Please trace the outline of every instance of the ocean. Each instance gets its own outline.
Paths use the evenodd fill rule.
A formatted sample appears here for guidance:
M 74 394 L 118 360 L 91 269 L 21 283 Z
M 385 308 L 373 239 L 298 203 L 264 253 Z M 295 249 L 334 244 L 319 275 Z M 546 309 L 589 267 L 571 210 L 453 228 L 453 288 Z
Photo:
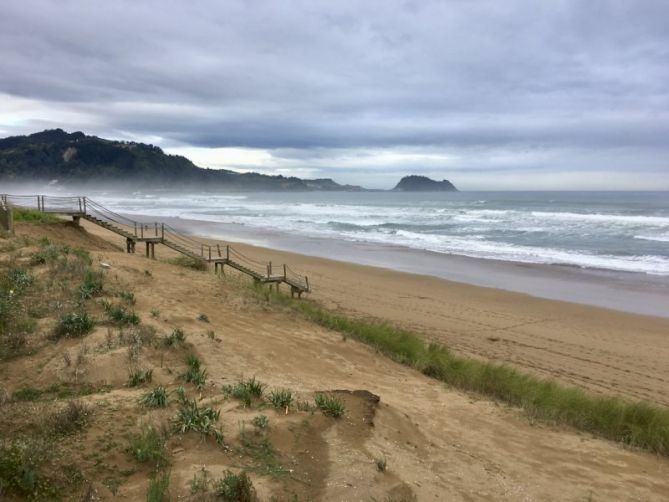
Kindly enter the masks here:
M 221 194 L 207 192 L 180 193 L 160 191 L 150 192 L 139 191 L 131 194 L 106 192 L 89 193 L 90 197 L 119 213 L 168 217 L 224 224 L 228 229 L 236 227 L 261 234 L 268 232 L 294 238 L 313 238 L 406 248 L 444 254 L 521 263 L 557 265 L 669 277 L 669 192 L 459 192 L 455 193 L 329 192 Z

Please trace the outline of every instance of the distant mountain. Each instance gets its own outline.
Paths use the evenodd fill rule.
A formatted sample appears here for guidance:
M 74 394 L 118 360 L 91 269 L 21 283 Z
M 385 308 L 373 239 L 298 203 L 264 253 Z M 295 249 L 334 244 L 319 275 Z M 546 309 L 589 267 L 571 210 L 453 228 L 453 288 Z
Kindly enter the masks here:
M 229 170 L 200 168 L 185 157 L 165 154 L 159 147 L 141 143 L 108 140 L 78 132 L 68 133 L 59 128 L 24 136 L 17 136 L 0 139 L 0 181 L 50 182 L 57 179 L 58 183 L 83 185 L 103 183 L 123 186 L 149 188 L 185 188 L 192 187 L 228 191 L 310 191 L 317 190 L 344 191 L 363 190 L 360 186 L 340 185 L 330 179 L 305 180 L 295 177 L 271 176 L 254 173 L 237 173 Z
M 402 178 L 398 184 L 393 189 L 393 191 L 458 191 L 454 185 L 449 180 L 436 181 L 424 176 L 411 175 Z

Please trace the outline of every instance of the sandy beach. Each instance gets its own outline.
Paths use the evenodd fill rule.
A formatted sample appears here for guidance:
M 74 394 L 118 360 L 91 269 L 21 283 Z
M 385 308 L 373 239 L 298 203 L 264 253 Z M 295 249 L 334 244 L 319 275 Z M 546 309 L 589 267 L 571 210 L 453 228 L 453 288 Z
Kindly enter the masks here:
M 428 339 L 442 343 L 461 354 L 512 365 L 543 377 L 548 377 L 598 393 L 619 395 L 634 400 L 645 400 L 669 406 L 669 318 L 639 315 L 574 303 L 545 299 L 494 288 L 480 287 L 427 276 L 309 256 L 234 242 L 236 248 L 257 259 L 282 263 L 309 276 L 313 289 L 310 297 L 328 307 L 351 315 L 383 319 L 420 332 Z M 87 225 L 88 230 L 110 239 L 116 238 L 98 227 Z M 170 249 L 158 247 L 159 257 L 173 256 Z M 202 237 L 203 242 L 230 243 Z M 516 273 L 521 274 L 526 267 L 519 266 Z M 656 301 L 661 302 L 663 297 L 654 295 Z
M 93 236 L 79 230 L 24 227 L 21 232 L 90 249 L 96 262 L 108 265 L 108 288 L 131 288 L 137 300 L 133 308 L 160 337 L 178 326 L 188 333 L 188 351 L 200 355 L 209 379 L 198 400 L 221 408 L 221 425 L 231 446 L 224 452 L 214 442 L 177 434 L 169 438 L 172 496 L 187 496 L 191 480 L 205 467 L 214 478 L 248 460 L 237 455 L 236 437 L 259 411 L 220 397 L 221 386 L 252 375 L 272 388 L 291 388 L 301 400 L 318 391 L 336 391 L 346 400 L 347 415 L 339 421 L 293 411 L 262 409 L 272 424 L 269 435 L 284 464 L 291 466 L 291 476 L 285 479 L 253 474 L 253 482 L 261 501 L 275 495 L 299 494 L 301 500 L 572 500 L 666 500 L 669 496 L 668 459 L 575 431 L 530 421 L 517 410 L 452 389 L 384 357 L 371 348 L 280 310 L 266 309 L 211 273 L 186 269 L 163 262 L 173 254 L 158 246 L 156 260 L 124 253 L 115 235 L 84 223 Z M 239 245 L 254 257 L 283 261 L 310 274 L 315 288 L 311 296 L 329 307 L 360 316 L 382 317 L 411 327 L 452 346 L 458 352 L 502 362 L 594 390 L 666 403 L 666 338 L 667 320 L 619 313 L 406 274 Z M 85 434 L 69 448 L 68 458 L 102 478 L 121 477 L 116 494 L 132 501 L 144 497 L 149 475 L 144 468 L 137 470 L 122 441 L 111 443 L 101 465 L 98 445 L 147 423 L 165 423 L 173 411 L 146 411 L 135 405 L 143 389 L 127 388 L 128 348 L 109 346 L 109 328 L 102 326 L 86 337 L 87 352 L 78 374 L 79 382 L 104 382 L 112 390 L 84 398 L 96 413 Z M 11 390 L 29 385 L 40 388 L 71 379 L 72 368 L 62 364 L 61 351 L 81 352 L 79 339 L 47 344 L 37 356 L 15 359 L 3 365 L 1 376 Z M 184 365 L 180 351 L 145 347 L 139 363 L 154 368 L 153 382 L 175 389 Z M 25 416 L 38 416 L 47 404 L 16 404 Z M 100 480 L 93 485 L 101 500 L 113 498 Z M 374 464 L 379 457 L 387 460 L 387 470 L 381 473 Z M 0 419 L 6 425 L 11 408 L 3 407 Z M 198 320 L 199 312 L 208 314 L 208 323 Z M 381 398 L 376 405 L 365 391 Z M 215 332 L 214 339 L 204 334 L 207 328 Z

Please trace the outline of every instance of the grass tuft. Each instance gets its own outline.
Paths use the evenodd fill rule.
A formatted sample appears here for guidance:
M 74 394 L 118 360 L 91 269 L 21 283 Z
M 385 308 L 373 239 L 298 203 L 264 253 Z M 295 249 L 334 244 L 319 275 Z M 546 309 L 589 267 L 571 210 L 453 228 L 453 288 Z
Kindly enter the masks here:
M 155 477 L 151 478 L 147 492 L 146 498 L 147 502 L 168 502 L 170 499 L 169 489 L 170 479 L 170 472 L 163 472 L 165 473 L 155 475 Z
M 269 400 L 274 408 L 279 409 L 286 409 L 290 407 L 293 401 L 292 391 L 287 389 L 280 389 L 271 392 L 269 396 Z
M 148 425 L 143 425 L 139 433 L 131 436 L 129 440 L 128 451 L 134 459 L 141 463 L 150 463 L 157 469 L 169 464 L 168 454 L 165 448 L 165 438 L 157 431 L 155 427 Z
M 109 320 L 113 322 L 119 326 L 136 325 L 140 324 L 141 321 L 138 315 L 133 311 L 128 310 L 122 305 L 118 304 L 114 305 L 104 301 L 103 305 L 105 312 Z
M 218 497 L 225 501 L 236 502 L 251 502 L 257 500 L 255 490 L 251 481 L 246 473 L 236 474 L 230 471 L 226 471 L 223 478 L 219 480 L 215 483 L 215 492 Z
M 181 377 L 188 383 L 193 383 L 199 391 L 204 387 L 206 378 L 206 370 L 201 369 L 201 362 L 197 356 L 191 354 L 187 358 L 187 371 Z
M 91 408 L 79 401 L 75 400 L 73 401 L 68 401 L 65 407 L 48 416 L 45 422 L 47 429 L 56 434 L 65 435 L 71 434 L 79 431 L 85 428 L 89 421 L 92 414 Z
M 211 436 L 215 439 L 218 444 L 222 444 L 224 439 L 222 432 L 215 427 L 215 423 L 219 420 L 220 412 L 209 407 L 198 407 L 195 401 L 186 399 L 184 388 L 178 389 L 179 399 L 179 407 L 177 414 L 173 420 L 173 427 L 176 432 L 184 433 L 189 431 L 198 432 L 204 437 Z
M 26 208 L 14 207 L 13 210 L 13 218 L 15 222 L 23 222 L 33 224 L 48 224 L 61 223 L 65 221 L 52 214 Z
M 152 369 L 144 370 L 134 369 L 129 372 L 128 385 L 130 387 L 136 387 L 152 381 Z
M 64 315 L 60 318 L 54 330 L 54 338 L 59 339 L 65 337 L 72 338 L 77 337 L 81 337 L 91 332 L 95 324 L 94 319 L 85 312 L 72 312 Z
M 315 404 L 325 415 L 337 418 L 341 417 L 345 411 L 345 405 L 340 399 L 333 395 L 323 394 L 319 394 L 315 396 Z
M 267 416 L 265 415 L 258 415 L 253 418 L 252 423 L 254 426 L 260 429 L 264 429 L 268 427 L 269 425 L 269 420 Z
M 223 386 L 223 391 L 226 396 L 230 396 L 242 400 L 245 407 L 250 407 L 254 398 L 261 398 L 265 387 L 265 385 L 256 380 L 254 375 L 251 379 L 241 380 L 236 385 L 227 385 Z
M 172 257 L 166 261 L 171 264 L 195 270 L 202 271 L 207 271 L 207 265 L 205 261 L 195 259 L 185 256 Z
M 180 328 L 175 328 L 170 335 L 163 337 L 163 344 L 167 347 L 171 347 L 177 344 L 181 344 L 185 342 L 187 336 L 184 331 Z
M 152 408 L 157 408 L 166 407 L 168 402 L 168 393 L 166 389 L 161 384 L 152 390 L 147 392 L 140 398 L 139 402 L 141 406 Z

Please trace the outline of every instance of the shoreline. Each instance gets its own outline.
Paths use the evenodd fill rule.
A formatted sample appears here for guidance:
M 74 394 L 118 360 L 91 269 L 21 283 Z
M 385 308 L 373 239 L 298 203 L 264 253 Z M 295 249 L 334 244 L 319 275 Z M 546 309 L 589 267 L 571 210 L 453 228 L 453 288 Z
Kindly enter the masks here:
M 161 217 L 161 220 L 189 234 L 205 240 L 214 240 L 285 252 L 307 257 L 329 259 L 344 263 L 375 267 L 391 271 L 433 277 L 451 282 L 524 294 L 535 297 L 603 308 L 628 313 L 669 318 L 669 277 L 618 271 L 582 268 L 574 266 L 524 263 L 446 254 L 397 246 L 314 237 L 292 236 L 283 233 L 236 225 L 173 217 Z M 154 216 L 132 214 L 138 221 L 154 221 Z

